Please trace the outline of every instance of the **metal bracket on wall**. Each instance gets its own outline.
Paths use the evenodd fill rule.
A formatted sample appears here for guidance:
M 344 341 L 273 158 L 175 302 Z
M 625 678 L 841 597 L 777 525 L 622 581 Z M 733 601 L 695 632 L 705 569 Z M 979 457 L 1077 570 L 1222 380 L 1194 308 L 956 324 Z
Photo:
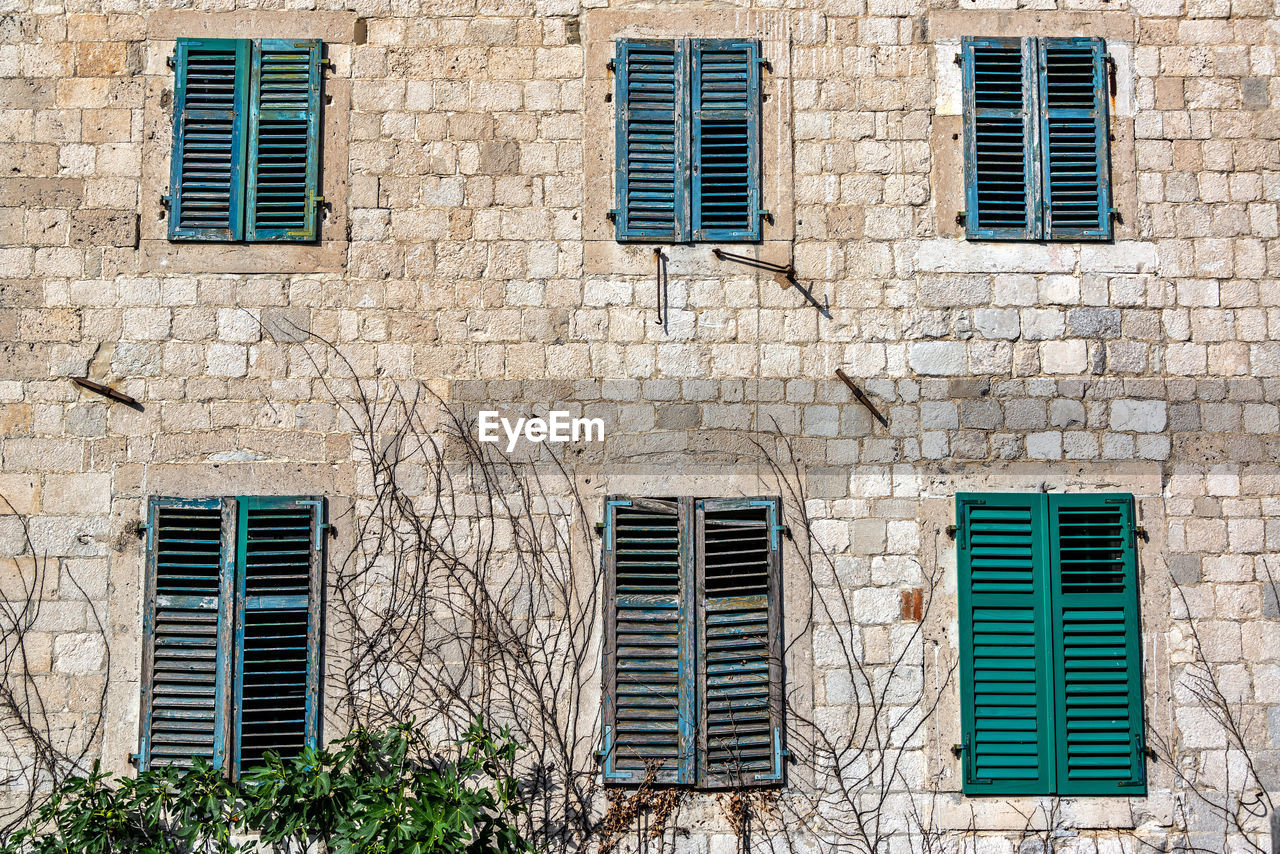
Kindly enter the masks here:
M 883 426 L 888 427 L 890 423 L 869 398 L 851 379 L 842 369 L 837 368 L 835 372 L 838 378 L 842 380 L 850 389 L 856 398 Z
M 812 292 L 799 283 L 793 263 L 782 265 L 728 252 L 718 248 L 714 248 L 711 253 L 719 260 L 735 263 L 772 273 L 775 279 L 784 290 L 794 285 L 799 292 L 825 317 L 830 319 L 831 315 L 828 306 L 821 303 L 813 296 Z
M 77 385 L 112 400 L 120 402 L 138 411 L 143 411 L 143 407 L 135 398 L 108 386 L 85 378 L 75 377 L 68 377 Z
M 656 263 L 656 295 L 658 316 L 655 320 L 655 324 L 662 326 L 664 333 L 668 332 L 669 310 L 669 290 L 668 285 L 667 258 L 662 252 L 660 248 L 655 248 L 654 252 Z

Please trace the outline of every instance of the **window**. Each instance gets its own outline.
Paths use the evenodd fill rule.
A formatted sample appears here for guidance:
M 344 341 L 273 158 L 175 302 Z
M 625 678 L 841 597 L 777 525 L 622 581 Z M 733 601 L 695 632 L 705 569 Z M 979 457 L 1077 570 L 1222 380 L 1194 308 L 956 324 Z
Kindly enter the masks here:
M 1109 59 L 1101 38 L 965 38 L 962 42 L 966 208 L 964 219 L 968 239 L 1029 240 L 1109 240 L 1112 236 L 1112 208 L 1110 179 L 1107 63 Z
M 958 576 L 960 617 L 963 791 L 968 794 L 1142 795 L 1145 791 L 1138 582 L 1132 495 L 1074 495 L 961 493 L 957 497 Z
M 319 141 L 322 50 L 320 40 L 236 39 L 183 39 L 177 39 L 175 56 L 174 133 L 169 197 L 169 239 L 176 241 L 316 241 L 319 212 Z
M 760 67 L 758 41 L 711 39 L 653 40 L 619 39 L 614 64 L 617 98 L 616 164 L 617 207 L 612 213 L 619 242 L 723 242 L 760 240 L 762 227 L 760 148 Z
M 783 778 L 779 507 L 778 498 L 702 499 L 610 498 L 606 501 L 604 538 L 605 598 L 604 781 L 639 785 L 652 770 L 654 782 L 713 788 L 781 783 Z
M 321 498 L 244 497 L 191 500 L 155 497 L 150 501 L 144 635 L 140 767 L 188 765 L 199 755 L 238 776 L 240 769 L 261 762 L 267 750 L 289 757 L 317 743 L 320 688 L 320 611 L 325 503 Z

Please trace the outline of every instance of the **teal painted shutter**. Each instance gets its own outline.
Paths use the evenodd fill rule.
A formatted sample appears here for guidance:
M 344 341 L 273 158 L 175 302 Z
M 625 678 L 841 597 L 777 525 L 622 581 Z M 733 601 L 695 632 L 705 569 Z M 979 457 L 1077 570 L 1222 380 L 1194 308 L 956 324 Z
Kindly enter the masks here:
M 1039 68 L 1040 133 L 1044 175 L 1044 229 L 1046 238 L 1057 240 L 1110 239 L 1112 232 L 1109 152 L 1108 91 L 1104 41 L 1094 38 L 1046 38 L 1038 40 Z
M 1145 790 L 1145 771 L 1142 753 L 1142 685 L 1138 579 L 1134 531 L 1132 495 L 1053 495 L 1049 497 L 1051 551 L 1054 558 L 1052 647 L 1056 650 L 1055 679 L 1057 746 L 1057 795 L 1142 794 Z
M 1035 55 L 1030 40 L 965 38 L 962 42 L 966 208 L 966 236 L 972 239 L 1032 239 L 1039 236 L 1039 166 L 1035 151 L 1035 129 L 1033 108 Z
M 699 241 L 733 241 L 756 240 L 761 238 L 760 97 L 760 71 L 758 42 L 698 39 L 692 41 L 692 139 L 691 143 L 693 239 Z
M 243 211 L 245 127 L 249 66 L 249 42 L 245 40 L 213 39 L 178 39 L 175 54 L 174 139 L 171 168 L 169 224 L 170 240 L 234 241 L 243 237 Z
M 1052 673 L 1048 651 L 1049 581 L 1048 540 L 1045 523 L 1045 496 L 1041 494 L 985 494 L 963 493 L 957 495 L 957 557 L 961 668 L 963 792 L 970 794 L 1047 794 L 1052 790 Z
M 618 241 L 682 242 L 689 238 L 687 98 L 688 54 L 687 41 L 619 39 L 615 67 L 617 94 L 616 161 L 617 208 L 614 212 Z
M 692 551 L 689 501 L 612 498 L 606 500 L 604 550 L 605 579 L 604 692 L 604 781 L 638 784 L 644 781 L 649 767 L 655 768 L 654 783 L 692 783 L 695 736 L 692 657 L 691 580 Z
M 254 43 L 250 107 L 247 224 L 247 239 L 260 241 L 312 241 L 317 238 L 321 100 L 321 41 L 262 39 Z
M 320 498 L 244 497 L 239 500 L 235 698 L 237 713 L 233 773 L 238 775 L 241 769 L 261 762 L 267 750 L 288 758 L 317 743 L 320 694 L 320 602 L 323 578 L 322 564 L 325 503 Z
M 713 788 L 782 782 L 782 713 L 779 506 L 777 499 L 706 499 L 697 501 L 698 586 L 697 590 L 700 733 L 699 786 Z
M 224 762 L 230 638 L 230 606 L 234 548 L 234 514 L 217 499 L 191 500 L 155 498 L 149 504 L 147 595 L 144 611 L 140 768 L 190 765 L 193 757 L 204 757 L 220 768 Z

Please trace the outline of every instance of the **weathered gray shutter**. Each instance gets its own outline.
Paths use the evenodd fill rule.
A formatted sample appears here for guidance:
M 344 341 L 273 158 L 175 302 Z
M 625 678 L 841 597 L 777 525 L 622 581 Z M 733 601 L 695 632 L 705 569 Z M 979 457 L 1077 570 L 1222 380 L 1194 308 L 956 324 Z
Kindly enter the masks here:
M 604 544 L 605 594 L 604 625 L 604 781 L 639 785 L 651 773 L 655 783 L 680 784 L 694 782 L 694 709 L 692 583 L 687 567 L 692 566 L 691 503 L 688 499 L 674 500 L 611 497 L 606 501 Z
M 700 499 L 696 506 L 697 556 L 697 647 L 700 717 L 698 785 L 710 788 L 781 783 L 783 778 L 783 749 L 780 578 L 780 506 L 776 498 Z
M 240 497 L 237 564 L 235 703 L 237 710 L 233 772 L 261 762 L 268 750 L 287 758 L 317 744 L 320 708 L 320 605 L 323 581 L 322 563 L 325 504 L 322 498 Z
M 149 504 L 148 550 L 145 605 L 143 611 L 143 646 L 140 768 L 190 765 L 194 757 L 204 757 L 220 768 L 225 760 L 230 653 L 232 580 L 234 569 L 234 508 L 217 499 L 186 500 L 173 498 L 153 498 Z

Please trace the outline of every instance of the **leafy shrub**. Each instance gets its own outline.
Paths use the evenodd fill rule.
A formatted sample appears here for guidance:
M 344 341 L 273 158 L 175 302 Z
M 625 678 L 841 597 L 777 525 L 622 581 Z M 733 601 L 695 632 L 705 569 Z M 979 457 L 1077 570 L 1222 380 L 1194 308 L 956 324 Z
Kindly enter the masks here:
M 518 832 L 516 820 L 523 810 L 517 783 L 509 770 L 517 748 L 505 728 L 495 739 L 479 720 L 466 731 L 456 759 L 433 758 L 412 722 L 379 731 L 357 729 L 325 750 L 307 749 L 291 760 L 269 754 L 264 765 L 245 770 L 238 785 L 229 783 L 221 772 L 200 759 L 189 771 L 170 768 L 148 770 L 133 778 L 114 778 L 95 767 L 87 777 L 73 777 L 58 786 L 30 823 L 0 846 L 2 854 L 190 854 L 234 854 L 259 847 L 299 851 L 312 843 L 323 842 L 331 854 L 526 854 L 533 849 Z M 232 837 L 255 833 L 255 841 L 237 843 Z

